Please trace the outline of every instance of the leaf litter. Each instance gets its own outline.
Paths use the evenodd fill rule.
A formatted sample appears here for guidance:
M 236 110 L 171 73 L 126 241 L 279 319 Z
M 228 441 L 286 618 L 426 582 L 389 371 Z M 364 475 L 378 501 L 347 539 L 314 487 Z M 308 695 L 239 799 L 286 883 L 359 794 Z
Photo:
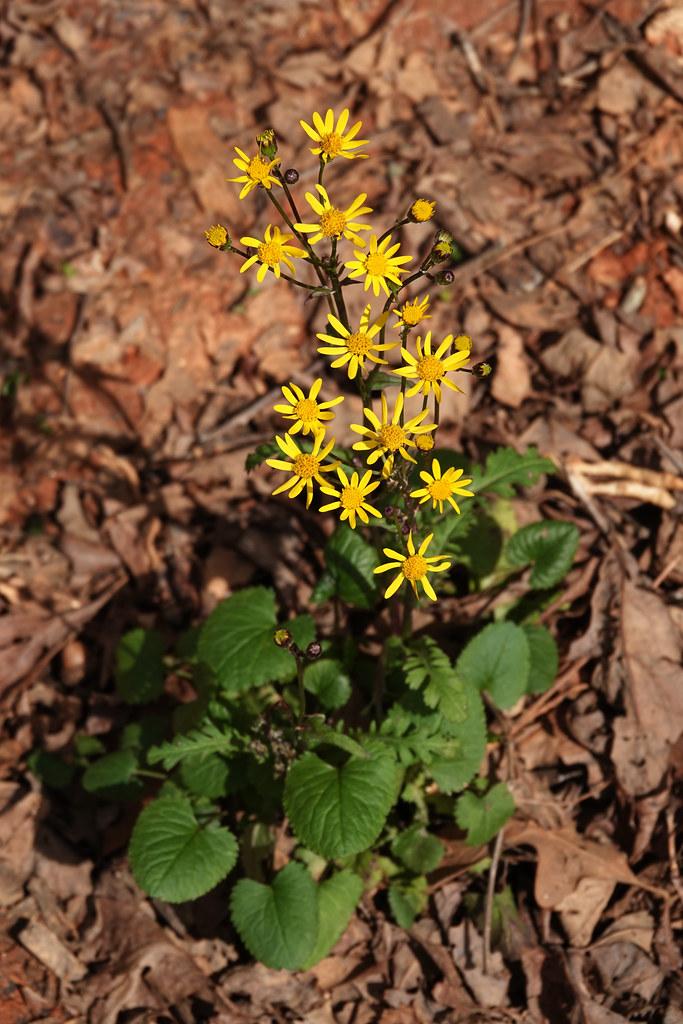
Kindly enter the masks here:
M 0 747 L 0 903 L 3 1024 L 27 1019 L 264 1021 L 574 1021 L 677 1020 L 681 1018 L 681 779 L 683 774 L 681 637 L 683 427 L 681 33 L 680 4 L 619 0 L 581 7 L 545 0 L 528 19 L 527 4 L 406 2 L 253 4 L 248 15 L 215 0 L 122 7 L 109 1 L 36 5 L 21 0 L 0 14 L 5 70 L 0 90 L 2 141 L 0 487 L 0 709 L 5 726 Z M 529 496 L 547 518 L 572 519 L 582 531 L 580 555 L 561 603 L 546 614 L 563 652 L 558 681 L 550 692 L 506 713 L 512 756 L 497 768 L 517 797 L 518 813 L 505 829 L 498 889 L 513 893 L 515 942 L 485 955 L 483 925 L 464 910 L 463 894 L 478 891 L 471 850 L 454 828 L 444 865 L 431 879 L 429 909 L 408 934 L 388 923 L 378 903 L 367 899 L 332 954 L 309 973 L 294 976 L 247 962 L 226 926 L 224 891 L 178 909 L 140 897 L 122 859 L 135 814 L 102 805 L 93 814 L 68 800 L 69 780 L 40 789 L 28 759 L 37 748 L 59 755 L 77 731 L 103 739 L 124 718 L 110 687 L 114 637 L 140 624 L 179 629 L 233 590 L 271 573 L 288 607 L 303 611 L 315 573 L 299 566 L 313 554 L 296 510 L 259 504 L 259 484 L 244 477 L 243 456 L 268 434 L 270 396 L 284 372 L 311 373 L 307 336 L 314 309 L 279 289 L 276 321 L 269 287 L 253 291 L 203 244 L 202 229 L 217 214 L 251 231 L 260 213 L 226 185 L 231 148 L 270 123 L 290 123 L 328 105 L 358 108 L 385 164 L 360 180 L 377 210 L 424 193 L 438 197 L 440 220 L 468 254 L 434 308 L 434 328 L 453 329 L 450 308 L 497 371 L 491 386 L 474 385 L 465 406 L 444 423 L 450 443 L 479 459 L 496 444 L 535 444 L 561 468 L 554 490 Z M 305 141 L 291 137 L 293 166 L 305 155 Z M 477 603 L 467 599 L 460 614 L 476 615 Z

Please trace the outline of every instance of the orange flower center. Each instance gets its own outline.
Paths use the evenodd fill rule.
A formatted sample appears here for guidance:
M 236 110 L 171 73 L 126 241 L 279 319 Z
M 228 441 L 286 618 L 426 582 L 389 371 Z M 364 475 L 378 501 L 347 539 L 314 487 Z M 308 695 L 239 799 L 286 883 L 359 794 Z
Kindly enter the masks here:
M 360 507 L 363 503 L 363 495 L 358 487 L 344 487 L 340 495 L 340 501 L 344 509 L 354 510 Z
M 418 377 L 427 382 L 439 381 L 444 376 L 445 370 L 441 361 L 434 356 L 429 355 L 418 361 L 416 369 Z
M 335 208 L 325 209 L 322 214 L 320 220 L 321 229 L 325 237 L 340 237 L 346 229 L 346 217 L 341 211 Z
M 358 332 L 350 334 L 345 341 L 347 349 L 352 355 L 361 356 L 367 355 L 372 346 L 372 341 L 365 332 Z
M 311 479 L 317 476 L 319 472 L 320 464 L 319 460 L 309 454 L 300 454 L 295 460 L 293 464 L 293 473 L 302 479 L 307 480 Z
M 321 136 L 321 148 L 323 153 L 329 158 L 336 157 L 341 151 L 343 147 L 342 137 L 338 134 L 335 132 Z
M 421 580 L 427 574 L 428 568 L 428 564 L 424 558 L 418 554 L 409 557 L 402 563 L 401 570 L 406 579 L 412 581 Z
M 318 420 L 318 407 L 316 402 L 311 399 L 303 399 L 296 403 L 292 410 L 298 419 L 304 422 L 310 422 Z
M 377 252 L 371 252 L 366 256 L 365 263 L 366 270 L 369 275 L 374 276 L 381 277 L 385 275 L 389 267 L 389 263 L 387 258 L 383 253 Z
M 248 174 L 251 179 L 261 183 L 267 179 L 270 174 L 271 164 L 263 160 L 259 155 L 250 160 L 248 170 Z
M 282 244 L 273 240 L 269 242 L 265 242 L 260 245 L 258 249 L 258 255 L 261 262 L 269 266 L 274 267 L 283 259 L 284 253 L 284 248 Z
M 447 480 L 442 477 L 442 478 L 434 480 L 427 488 L 431 497 L 438 501 L 442 501 L 448 498 L 451 493 L 451 487 Z
M 407 437 L 405 431 L 398 424 L 387 424 L 381 427 L 378 436 L 382 447 L 386 448 L 390 451 L 395 452 L 406 443 Z

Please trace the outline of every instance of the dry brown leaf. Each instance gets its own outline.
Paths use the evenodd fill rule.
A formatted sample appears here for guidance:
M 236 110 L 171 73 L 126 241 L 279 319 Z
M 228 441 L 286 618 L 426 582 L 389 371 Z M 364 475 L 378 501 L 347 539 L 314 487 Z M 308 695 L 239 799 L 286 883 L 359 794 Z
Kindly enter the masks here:
M 588 877 L 580 879 L 576 888 L 559 902 L 555 908 L 560 914 L 562 924 L 572 945 L 576 947 L 584 947 L 589 944 L 594 930 L 614 890 L 615 882 L 610 880 Z
M 498 366 L 492 382 L 491 389 L 494 398 L 498 401 L 518 409 L 531 393 L 531 376 L 521 334 L 510 326 L 503 324 L 498 329 L 499 341 L 497 349 Z

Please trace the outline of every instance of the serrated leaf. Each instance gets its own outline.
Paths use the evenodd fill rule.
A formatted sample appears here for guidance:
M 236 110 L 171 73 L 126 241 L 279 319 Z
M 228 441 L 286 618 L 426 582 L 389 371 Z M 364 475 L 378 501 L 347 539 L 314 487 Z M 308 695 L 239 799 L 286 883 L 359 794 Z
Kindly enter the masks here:
M 130 704 L 144 704 L 155 700 L 163 693 L 164 677 L 163 655 L 164 651 L 164 639 L 156 630 L 134 629 L 125 634 L 119 641 L 116 651 L 115 677 L 117 690 L 122 699 Z
M 394 918 L 399 926 L 406 929 L 410 928 L 417 916 L 426 910 L 428 899 L 428 891 L 427 880 L 422 875 L 408 880 L 397 880 L 390 883 L 388 891 L 389 904 Z
M 202 825 L 197 821 L 189 799 L 179 795 L 161 796 L 145 807 L 137 819 L 131 838 L 128 852 L 132 873 L 139 886 L 151 896 L 173 903 L 196 899 L 212 889 L 233 869 L 237 856 L 237 843 L 231 832 L 214 821 Z
M 463 721 L 467 713 L 467 701 L 462 683 L 458 678 L 447 655 L 441 650 L 432 638 L 424 636 L 419 638 L 412 643 L 405 661 L 406 684 L 412 689 L 421 689 L 425 704 L 430 708 L 438 708 L 445 717 L 454 722 Z
M 473 471 L 473 483 L 470 488 L 477 494 L 485 492 L 498 494 L 504 497 L 512 497 L 514 493 L 513 485 L 528 486 L 533 485 L 541 474 L 555 472 L 555 467 L 551 460 L 541 456 L 535 447 L 529 446 L 524 454 L 507 447 L 500 448 L 488 455 L 483 469 L 475 467 Z
M 336 858 L 358 853 L 368 848 L 376 839 L 397 796 L 397 787 L 400 776 L 394 759 L 390 754 L 377 751 L 368 758 L 351 757 L 340 765 L 328 763 L 312 752 L 306 753 L 291 766 L 286 779 L 284 800 L 286 809 L 296 836 L 309 848 L 327 858 Z
M 212 801 L 226 795 L 229 776 L 229 766 L 225 759 L 217 754 L 196 754 L 184 758 L 180 765 L 180 778 L 185 789 L 196 796 L 204 797 Z
M 314 726 L 308 738 L 308 744 L 311 749 L 319 746 L 330 745 L 362 759 L 368 759 L 370 755 L 360 743 L 342 731 L 330 727 L 323 723 L 322 725 Z
M 517 566 L 534 565 L 529 580 L 531 587 L 538 589 L 548 589 L 557 585 L 565 576 L 572 564 L 579 540 L 579 532 L 575 524 L 548 520 L 544 520 L 521 528 L 509 540 L 506 549 L 506 555 L 510 563 Z
M 552 635 L 546 627 L 533 624 L 526 624 L 522 626 L 529 644 L 530 662 L 529 676 L 527 682 L 527 692 L 536 694 L 545 692 L 553 683 L 557 675 L 559 660 L 557 646 Z
M 319 922 L 317 938 L 313 950 L 301 966 L 301 970 L 308 970 L 329 954 L 345 930 L 363 892 L 363 883 L 360 877 L 349 869 L 344 869 L 318 885 Z
M 377 552 L 357 531 L 345 524 L 340 524 L 327 542 L 325 549 L 326 568 L 334 580 L 337 595 L 346 603 L 358 608 L 369 609 L 373 607 L 377 599 L 377 583 L 373 570 L 379 563 Z
M 304 672 L 304 685 L 307 691 L 314 694 L 325 708 L 329 710 L 337 710 L 346 704 L 351 694 L 351 681 L 341 662 L 335 659 L 322 658 L 307 665 Z
M 332 598 L 336 591 L 336 586 L 335 579 L 329 571 L 325 569 L 319 578 L 310 595 L 310 603 L 315 606 L 324 603 Z
M 526 635 L 520 627 L 511 622 L 499 622 L 488 625 L 469 642 L 461 653 L 456 664 L 456 671 L 459 676 L 481 690 L 487 690 L 494 703 L 503 710 L 511 707 L 526 691 L 530 662 L 529 646 Z
M 250 471 L 264 463 L 267 458 L 273 457 L 277 454 L 279 450 L 276 444 L 272 442 L 267 442 L 258 446 L 246 456 L 245 463 L 245 470 Z
M 85 771 L 82 780 L 83 787 L 89 792 L 96 792 L 128 783 L 133 777 L 138 764 L 136 754 L 131 750 L 122 750 L 105 755 L 92 763 Z
M 443 754 L 431 757 L 427 766 L 429 772 L 443 793 L 453 793 L 460 790 L 469 783 L 480 767 L 486 748 L 486 719 L 482 699 L 477 689 L 471 683 L 465 683 L 465 693 L 468 704 L 467 716 L 461 723 L 447 723 L 447 736 L 442 744 L 445 749 Z
M 298 970 L 309 957 L 316 943 L 319 917 L 318 898 L 315 883 L 304 866 L 295 862 L 291 862 L 276 875 L 271 885 L 265 885 L 250 879 L 240 879 L 233 889 L 230 902 L 231 918 L 245 945 L 254 957 L 267 966 L 276 969 Z
M 444 854 L 444 847 L 441 841 L 435 836 L 427 832 L 422 825 L 413 825 L 412 827 L 398 834 L 392 842 L 392 852 L 408 869 L 416 874 L 426 874 L 434 870 L 440 862 Z
M 166 770 L 171 770 L 184 758 L 217 753 L 229 753 L 234 749 L 231 736 L 208 720 L 198 728 L 193 730 L 188 733 L 175 736 L 173 740 L 151 748 L 148 753 L 147 760 L 150 765 L 161 763 Z
M 495 785 L 483 797 L 469 791 L 461 795 L 456 802 L 455 815 L 458 826 L 467 832 L 466 842 L 471 845 L 483 845 L 489 842 L 500 830 L 514 812 L 515 808 L 514 800 L 506 784 L 501 782 Z
M 273 637 L 277 624 L 275 593 L 265 587 L 252 587 L 238 592 L 219 604 L 202 626 L 198 646 L 199 657 L 214 673 L 220 686 L 229 693 L 238 693 L 268 682 L 287 682 L 296 675 L 296 663 L 293 655 L 285 649 L 276 646 Z M 315 637 L 315 626 L 310 616 L 305 615 L 287 622 L 286 626 L 299 646 L 304 649 Z

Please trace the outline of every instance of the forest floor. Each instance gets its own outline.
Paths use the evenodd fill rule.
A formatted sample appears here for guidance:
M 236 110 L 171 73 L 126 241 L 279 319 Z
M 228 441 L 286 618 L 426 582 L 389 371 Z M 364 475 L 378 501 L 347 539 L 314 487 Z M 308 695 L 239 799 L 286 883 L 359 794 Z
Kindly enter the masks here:
M 341 1024 L 507 1021 L 608 1024 L 624 1021 L 683 1022 L 683 888 L 680 871 L 683 759 L 683 521 L 683 5 L 642 0 L 331 0 L 177 1 L 12 0 L 0 8 L 0 719 L 0 1022 L 231 1022 Z M 513 503 L 520 524 L 543 515 L 576 523 L 582 538 L 562 596 L 543 616 L 561 644 L 561 670 L 554 687 L 510 716 L 510 780 L 519 811 L 505 833 L 498 882 L 516 908 L 484 973 L 480 929 L 462 913 L 464 895 L 482 887 L 466 870 L 473 856 L 457 834 L 446 838 L 448 871 L 433 879 L 429 912 L 405 933 L 372 901 L 365 902 L 331 956 L 309 972 L 289 975 L 249 962 L 225 919 L 225 892 L 182 910 L 144 898 L 131 879 L 124 853 L 136 809 L 82 803 L 75 788 L 43 785 L 28 760 L 36 749 L 59 756 L 79 733 L 104 737 L 124 719 L 110 680 L 116 639 L 133 626 L 184 629 L 245 583 L 271 581 L 292 615 L 303 608 L 315 577 L 317 540 L 295 502 L 272 498 L 266 471 L 245 472 L 245 455 L 273 434 L 272 405 L 284 380 L 311 382 L 316 306 L 269 278 L 262 286 L 206 243 L 202 231 L 218 219 L 238 235 L 253 234 L 264 217 L 262 195 L 240 203 L 230 177 L 234 144 L 248 150 L 263 127 L 275 126 L 289 167 L 312 166 L 299 120 L 330 106 L 362 118 L 374 160 L 345 162 L 337 179 L 381 212 L 403 210 L 418 195 L 438 200 L 436 225 L 452 232 L 466 255 L 434 305 L 433 330 L 466 332 L 495 372 L 450 403 L 442 426 L 451 445 L 478 459 L 497 445 L 536 446 L 557 465 L 557 475 Z

